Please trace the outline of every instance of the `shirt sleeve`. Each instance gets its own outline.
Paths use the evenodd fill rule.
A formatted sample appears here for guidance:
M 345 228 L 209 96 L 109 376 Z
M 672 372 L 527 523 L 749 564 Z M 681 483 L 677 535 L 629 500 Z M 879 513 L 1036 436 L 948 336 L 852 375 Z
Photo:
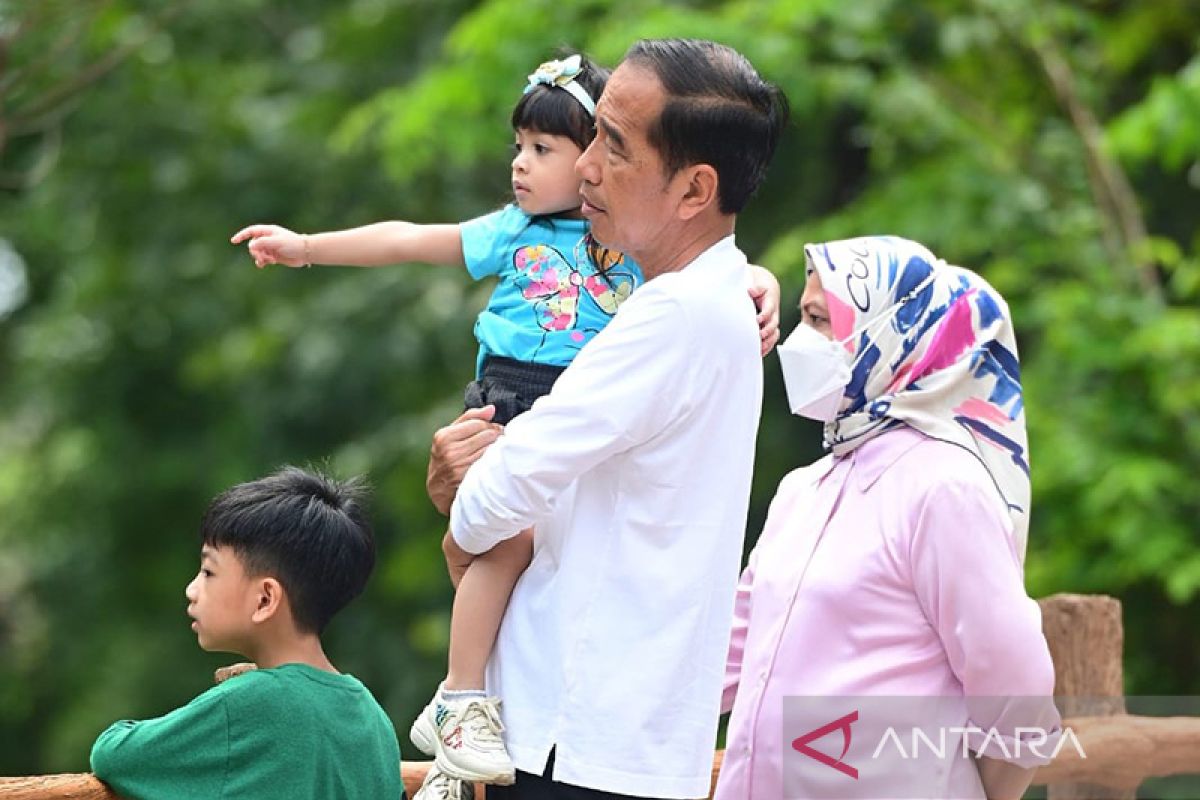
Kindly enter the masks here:
M 1060 732 L 1060 719 L 1053 702 L 1054 668 L 1041 627 L 1041 614 L 1037 603 L 1026 594 L 1019 560 L 1007 528 L 1007 516 L 992 496 L 995 490 L 971 483 L 942 481 L 926 498 L 918 516 L 911 546 L 912 579 L 924 614 L 937 631 L 952 670 L 962 684 L 972 727 L 980 731 L 967 734 L 973 751 L 1027 767 L 1045 764 Z
M 463 251 L 464 262 L 469 273 L 476 280 L 499 273 L 505 265 L 502 254 L 506 246 L 516 240 L 517 236 L 528 226 L 529 218 L 513 204 L 502 209 L 460 224 L 460 233 Z
M 452 505 L 450 527 L 454 540 L 467 552 L 480 554 L 548 516 L 555 498 L 579 476 L 610 457 L 646 441 L 674 424 L 686 424 L 685 415 L 699 389 L 692 386 L 696 360 L 689 351 L 695 346 L 683 302 L 649 283 L 624 305 L 616 318 L 587 345 L 556 383 L 552 391 L 506 427 L 505 433 L 469 470 Z
M 190 703 L 161 717 L 140 721 L 125 720 L 115 723 L 102 733 L 93 746 L 90 759 L 92 772 L 120 795 L 130 797 L 221 797 L 223 792 L 229 756 L 229 721 L 224 695 L 213 689 L 198 697 Z

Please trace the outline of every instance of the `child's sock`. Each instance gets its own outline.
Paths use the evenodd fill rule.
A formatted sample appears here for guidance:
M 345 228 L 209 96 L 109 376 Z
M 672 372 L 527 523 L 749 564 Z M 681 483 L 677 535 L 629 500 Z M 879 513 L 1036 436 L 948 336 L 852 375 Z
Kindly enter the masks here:
M 439 695 L 440 699 L 447 702 L 451 702 L 461 700 L 468 700 L 473 698 L 486 699 L 486 692 L 481 689 L 457 690 L 448 690 L 444 686 L 439 688 Z

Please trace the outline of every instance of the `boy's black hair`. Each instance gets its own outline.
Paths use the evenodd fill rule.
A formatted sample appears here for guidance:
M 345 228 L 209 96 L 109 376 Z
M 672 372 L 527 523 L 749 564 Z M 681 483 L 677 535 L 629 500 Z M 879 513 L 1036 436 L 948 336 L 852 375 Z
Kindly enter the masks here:
M 694 164 L 710 164 L 719 175 L 718 199 L 721 213 L 738 214 L 762 182 L 789 115 L 787 98 L 777 87 L 763 80 L 747 59 L 732 48 L 710 41 L 683 39 L 638 40 L 626 53 L 625 62 L 650 69 L 662 83 L 667 96 L 659 117 L 649 128 L 649 140 L 663 158 L 668 176 Z
M 366 486 L 358 478 L 339 482 L 322 474 L 287 465 L 271 476 L 232 487 L 213 499 L 201 522 L 202 543 L 214 547 L 228 547 L 237 555 L 248 575 L 275 577 L 285 589 L 298 630 L 320 634 L 331 618 L 363 590 L 376 560 L 374 538 L 364 505 Z
M 512 113 L 511 122 L 514 131 L 522 128 L 547 134 L 567 136 L 582 149 L 586 149 L 595 136 L 595 124 L 593 118 L 570 92 L 555 86 L 539 84 L 519 99 Z M 580 85 L 594 101 L 598 101 L 611 72 L 581 54 L 581 68 L 574 81 Z

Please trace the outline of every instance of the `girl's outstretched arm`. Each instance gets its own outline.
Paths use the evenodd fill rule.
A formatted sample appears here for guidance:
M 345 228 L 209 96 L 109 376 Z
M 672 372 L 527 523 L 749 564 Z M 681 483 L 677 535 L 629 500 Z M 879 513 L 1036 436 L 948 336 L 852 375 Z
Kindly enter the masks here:
M 235 245 L 249 240 L 248 250 L 259 268 L 275 263 L 293 267 L 300 267 L 312 264 L 331 264 L 370 267 L 412 262 L 417 262 L 460 267 L 464 265 L 459 224 L 418 224 L 401 221 L 388 221 L 351 229 L 312 234 L 300 234 L 277 225 L 259 224 L 249 226 L 236 233 L 230 240 Z

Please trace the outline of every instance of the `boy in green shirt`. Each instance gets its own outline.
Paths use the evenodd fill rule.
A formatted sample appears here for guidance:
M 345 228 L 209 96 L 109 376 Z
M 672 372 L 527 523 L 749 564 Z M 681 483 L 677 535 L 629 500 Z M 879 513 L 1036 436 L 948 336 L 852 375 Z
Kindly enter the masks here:
M 390 719 L 360 681 L 333 668 L 318 637 L 331 618 L 362 591 L 375 562 L 374 540 L 356 482 L 341 483 L 290 466 L 269 477 L 233 487 L 214 500 L 203 518 L 200 571 L 187 587 L 188 613 L 202 650 L 238 653 L 257 663 L 258 669 L 225 681 L 175 711 L 156 719 L 117 722 L 98 737 L 91 754 L 92 772 L 128 800 L 175 800 L 237 798 L 260 800 L 397 800 L 403 797 L 397 739 Z

